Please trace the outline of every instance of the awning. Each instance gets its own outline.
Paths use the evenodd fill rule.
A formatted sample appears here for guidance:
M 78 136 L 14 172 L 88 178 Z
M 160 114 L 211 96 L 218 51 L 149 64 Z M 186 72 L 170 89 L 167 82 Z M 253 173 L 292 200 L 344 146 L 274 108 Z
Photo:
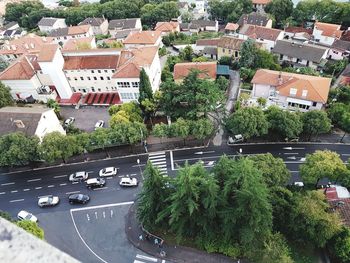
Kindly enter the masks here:
M 311 106 L 312 104 L 312 102 L 311 101 L 303 100 L 300 99 L 290 98 L 288 96 L 287 101 L 288 102 L 295 103 L 305 105 Z

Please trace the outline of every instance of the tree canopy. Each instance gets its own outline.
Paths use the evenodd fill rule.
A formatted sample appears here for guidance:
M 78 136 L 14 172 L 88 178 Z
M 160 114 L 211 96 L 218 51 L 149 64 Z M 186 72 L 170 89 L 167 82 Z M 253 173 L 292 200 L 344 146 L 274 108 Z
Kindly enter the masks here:
M 0 83 L 0 108 L 7 106 L 9 106 L 13 104 L 13 99 L 10 93 L 10 89 L 7 87 L 1 82 Z
M 311 110 L 302 114 L 303 130 L 304 132 L 310 136 L 309 139 L 312 135 L 316 135 L 324 133 L 328 133 L 331 129 L 331 122 L 329 118 L 328 117 L 326 112 L 322 110 Z
M 274 18 L 278 27 L 280 27 L 286 24 L 288 18 L 291 17 L 293 10 L 293 5 L 294 5 L 292 0 L 272 0 L 272 1 L 268 3 L 265 9 L 266 12 L 271 14 Z
M 208 10 L 212 20 L 218 20 L 224 22 L 237 22 L 242 14 L 246 14 L 252 12 L 253 10 L 253 5 L 251 0 L 240 0 L 234 1 L 226 0 L 222 1 L 218 0 L 209 0 L 208 2 L 209 8 Z
M 38 224 L 29 220 L 22 220 L 24 221 L 19 221 L 16 223 L 18 227 L 20 227 L 29 233 L 37 237 L 38 238 L 43 240 L 44 238 L 44 231 L 40 226 L 39 228 Z

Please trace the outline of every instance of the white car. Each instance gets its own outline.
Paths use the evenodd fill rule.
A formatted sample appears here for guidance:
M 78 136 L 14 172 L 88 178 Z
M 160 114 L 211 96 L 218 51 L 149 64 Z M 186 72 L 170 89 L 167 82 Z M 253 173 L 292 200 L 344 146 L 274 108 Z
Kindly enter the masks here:
M 59 198 L 58 196 L 54 196 L 50 195 L 48 196 L 44 196 L 40 198 L 39 197 L 38 205 L 41 207 L 54 206 L 58 204 L 59 202 Z
M 81 171 L 74 173 L 69 176 L 69 181 L 74 182 L 85 180 L 89 179 L 88 178 L 88 173 L 84 171 Z
M 99 128 L 102 128 L 104 125 L 104 121 L 102 120 L 100 120 L 96 122 L 95 126 L 95 130 Z
M 64 121 L 64 125 L 67 126 L 68 126 L 74 123 L 75 119 L 74 117 L 70 117 Z
M 129 187 L 137 186 L 138 184 L 138 182 L 136 178 L 132 178 L 126 177 L 125 178 L 121 178 L 120 182 L 119 183 L 120 186 L 124 186 Z
M 22 221 L 23 220 L 28 220 L 34 222 L 38 222 L 38 221 L 37 217 L 30 213 L 24 210 L 20 211 L 17 215 L 17 218 Z
M 118 168 L 114 167 L 108 167 L 101 169 L 99 172 L 99 176 L 102 177 L 115 176 L 117 174 L 118 170 Z

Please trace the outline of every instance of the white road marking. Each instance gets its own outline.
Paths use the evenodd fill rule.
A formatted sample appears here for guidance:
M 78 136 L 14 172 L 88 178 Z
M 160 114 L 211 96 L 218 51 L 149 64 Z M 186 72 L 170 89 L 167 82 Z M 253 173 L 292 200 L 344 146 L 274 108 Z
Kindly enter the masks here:
M 298 155 L 300 153 L 283 153 L 286 155 Z
M 144 261 L 134 260 L 133 263 L 146 263 Z
M 72 182 L 72 184 L 78 184 L 80 182 Z
M 80 191 L 74 191 L 72 192 L 68 192 L 65 194 L 70 195 L 71 194 L 80 193 Z
M 101 205 L 86 207 L 80 208 L 70 209 L 71 212 L 78 211 L 88 210 L 101 208 L 112 207 L 117 206 L 130 205 L 134 203 L 134 201 L 131 201 L 127 202 L 117 203 L 111 204 Z
M 98 219 L 97 212 L 95 212 L 95 216 L 97 220 Z
M 162 156 L 149 156 L 149 160 L 152 161 L 154 159 L 163 160 L 167 159 L 165 157 L 167 156 L 164 155 L 160 155 Z
M 103 218 L 105 218 L 105 211 L 103 211 Z
M 152 161 L 152 164 L 155 165 L 166 164 L 166 160 L 158 160 L 160 161 L 156 160 L 158 161 Z
M 100 188 L 95 188 L 92 190 L 104 190 L 108 188 L 109 187 L 104 187 Z
M 114 178 L 112 177 L 108 177 L 105 179 L 109 179 L 109 180 Z
M 35 187 L 36 190 L 42 189 L 42 187 Z
M 55 186 L 56 185 L 49 185 L 48 188 L 51 188 Z
M 7 193 L 5 192 L 1 192 L 0 195 Z
M 9 201 L 10 203 L 15 202 L 25 201 L 23 200 L 25 199 L 16 199 L 18 200 L 13 200 Z
M 86 172 L 89 173 L 93 173 L 95 171 L 88 171 L 90 172 Z
M 157 258 L 145 256 L 143 255 L 137 254 L 136 257 L 137 258 L 150 261 L 155 262 L 159 261 L 158 260 Z
M 0 185 L 2 186 L 11 185 L 15 184 L 15 182 L 11 182 L 9 183 L 4 183 Z
M 145 164 L 138 164 L 136 165 L 132 165 L 132 167 L 137 167 L 142 166 L 140 167 L 147 165 Z
M 343 156 L 350 156 L 350 154 L 340 154 Z
M 161 263 L 165 263 L 165 262 L 164 258 Z
M 111 214 L 111 219 L 113 215 L 113 210 L 110 210 Z
M 163 151 L 159 152 L 150 153 L 147 155 L 152 156 L 165 155 L 165 153 L 166 152 Z
M 174 166 L 173 153 L 174 152 L 170 151 L 170 158 L 171 166 L 171 170 L 174 170 Z
M 38 179 L 33 179 L 27 180 L 27 182 L 31 182 L 40 181 L 42 179 L 40 178 L 36 178 Z
M 61 183 L 60 186 L 64 186 L 68 184 L 66 183 Z
M 61 175 L 57 176 L 52 177 L 54 178 L 57 178 L 66 177 L 69 175 Z
M 138 174 L 129 174 L 132 176 L 136 176 Z
M 29 191 L 31 189 L 23 189 L 23 191 Z
M 90 222 L 90 218 L 88 214 L 86 214 L 88 222 L 89 220 Z
M 17 193 L 18 191 L 19 190 L 15 190 L 11 191 L 11 193 Z
M 49 196 L 48 195 L 44 195 L 42 196 L 38 196 L 38 199 L 45 197 Z

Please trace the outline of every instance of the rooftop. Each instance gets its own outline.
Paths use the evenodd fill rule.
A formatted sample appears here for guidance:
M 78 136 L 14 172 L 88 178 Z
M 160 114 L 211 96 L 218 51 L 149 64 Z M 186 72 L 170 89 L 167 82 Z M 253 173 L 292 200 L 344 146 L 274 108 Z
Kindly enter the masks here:
M 249 38 L 256 39 L 264 39 L 274 41 L 276 41 L 278 37 L 282 31 L 278 29 L 266 28 L 267 27 L 252 25 L 246 24 L 241 28 L 240 33 L 249 37 Z
M 38 61 L 41 62 L 50 62 L 53 60 L 56 53 L 59 48 L 59 45 L 57 44 L 48 44 L 43 47 L 38 56 Z
M 41 37 L 33 34 L 29 34 L 29 35 L 21 37 L 21 38 L 10 40 L 12 41 L 5 41 L 5 42 L 0 51 L 0 54 L 20 54 L 35 53 L 39 53 L 43 45 L 50 43 L 52 43 L 53 39 L 49 37 Z
M 114 56 L 110 55 L 93 55 L 89 56 L 65 56 L 64 59 L 65 61 L 64 66 L 64 70 L 68 70 L 89 69 L 116 69 L 117 67 L 119 56 L 117 55 Z
M 312 29 L 308 29 L 301 27 L 288 27 L 284 29 L 285 32 L 294 33 L 299 33 L 303 32 L 307 33 L 311 35 L 312 33 Z
M 350 41 L 347 41 L 336 39 L 332 45 L 332 49 L 333 48 L 344 51 L 349 51 L 350 53 Z
M 272 1 L 273 0 L 252 0 L 252 3 L 255 4 L 259 4 L 266 5 Z
M 38 26 L 53 26 L 56 22 L 58 20 L 63 19 L 64 21 L 64 18 L 60 18 L 48 17 L 44 17 L 38 22 Z
M 207 79 L 216 79 L 217 69 L 217 63 L 215 62 L 190 62 L 188 63 L 179 63 L 175 64 L 174 69 L 174 80 L 177 80 L 185 78 L 190 72 L 192 70 L 198 70 L 202 72 L 199 74 L 199 78 Z
M 80 25 L 84 25 L 99 26 L 107 19 L 101 18 L 93 18 L 89 17 L 87 18 L 78 24 Z
M 122 19 L 110 20 L 109 23 L 108 29 L 112 30 L 119 29 L 121 30 L 126 29 L 132 29 L 136 27 L 137 20 L 141 18 L 128 18 L 126 19 Z
M 225 25 L 225 30 L 234 31 L 236 31 L 239 27 L 239 25 L 235 23 L 227 23 L 226 27 Z
M 35 74 L 34 68 L 33 67 L 30 63 L 30 62 L 26 57 L 25 55 L 14 62 L 2 72 L 0 74 L 0 80 L 30 80 Z
M 343 31 L 340 30 L 341 25 L 326 23 L 316 22 L 314 26 L 315 29 L 322 31 L 322 35 L 325 36 L 339 38 L 341 37 Z
M 238 21 L 237 24 L 241 27 L 245 24 L 255 25 L 257 26 L 261 26 L 265 27 L 269 21 L 271 19 L 266 15 L 264 15 L 259 13 L 253 12 L 254 13 L 247 14 L 243 14 Z
M 200 39 L 196 41 L 196 45 L 199 46 L 217 46 L 220 39 L 221 38 L 214 38 L 210 39 Z
M 148 44 L 152 45 L 155 44 L 160 37 L 161 36 L 161 32 L 159 31 L 141 31 L 139 32 L 131 32 L 128 36 L 124 41 L 123 43 L 126 44 Z
M 80 38 L 70 39 L 64 44 L 63 49 L 64 50 L 82 50 L 91 49 L 91 44 L 94 40 L 95 42 L 95 37 L 91 36 L 92 37 L 88 37 Z
M 171 22 L 157 22 L 156 26 L 155 27 L 155 31 L 168 32 L 172 32 L 178 28 L 179 26 L 179 22 L 169 21 Z
M 78 35 L 85 34 L 90 30 L 91 26 L 89 25 L 80 25 L 76 26 L 72 26 L 64 28 L 60 28 L 56 29 L 51 32 L 50 32 L 49 36 L 54 37 L 58 37 L 72 35 Z
M 229 36 L 222 36 L 218 43 L 218 47 L 225 48 L 229 49 L 240 50 L 241 46 L 245 41 L 246 40 L 235 38 L 237 37 Z

